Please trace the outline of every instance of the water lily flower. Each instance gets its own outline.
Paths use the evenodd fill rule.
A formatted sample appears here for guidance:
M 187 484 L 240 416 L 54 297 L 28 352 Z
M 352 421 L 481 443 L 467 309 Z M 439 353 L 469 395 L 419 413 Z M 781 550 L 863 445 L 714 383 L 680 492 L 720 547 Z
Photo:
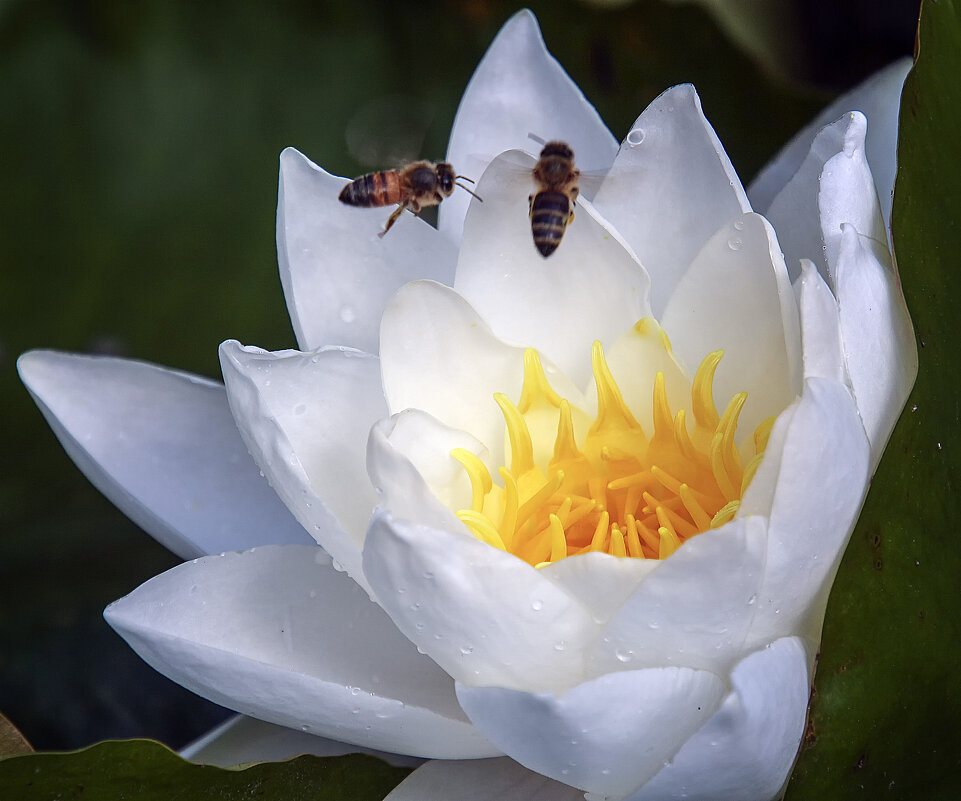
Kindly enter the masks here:
M 915 377 L 916 351 L 887 237 L 898 96 L 907 65 L 894 65 L 812 123 L 745 192 L 690 85 L 667 90 L 642 113 L 620 146 L 544 45 L 532 14 L 521 11 L 502 29 L 465 90 L 447 155 L 460 173 L 477 176 L 482 203 L 459 191 L 443 203 L 437 230 L 406 214 L 384 239 L 377 236 L 391 210 L 357 210 L 337 202 L 344 182 L 290 149 L 282 154 L 277 233 L 281 275 L 300 349 L 272 353 L 230 341 L 220 350 L 225 386 L 141 363 L 39 352 L 21 358 L 21 374 L 71 456 L 133 519 L 190 561 L 153 579 L 107 609 L 106 618 L 149 663 L 178 682 L 247 716 L 348 743 L 431 759 L 394 792 L 394 799 L 535 797 L 768 799 L 782 788 L 800 744 L 827 594 L 875 467 Z M 595 190 L 585 186 L 561 245 L 548 260 L 533 248 L 528 215 L 531 135 L 570 142 L 580 167 L 607 175 Z

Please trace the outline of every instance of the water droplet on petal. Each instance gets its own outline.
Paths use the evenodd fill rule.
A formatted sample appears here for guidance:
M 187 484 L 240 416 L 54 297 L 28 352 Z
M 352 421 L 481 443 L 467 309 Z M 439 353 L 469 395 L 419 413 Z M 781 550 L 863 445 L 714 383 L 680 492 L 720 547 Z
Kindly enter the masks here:
M 735 251 L 739 251 L 742 247 L 742 243 L 741 238 L 733 237 L 728 240 L 728 246 L 730 250 Z
M 635 147 L 643 143 L 646 135 L 645 131 L 639 128 L 633 130 L 627 135 L 626 140 L 630 146 Z
M 300 403 L 294 407 L 293 411 L 295 415 L 301 415 L 305 413 L 307 408 L 305 403 Z
M 558 641 L 553 646 L 554 650 L 560 652 L 566 649 L 566 641 Z
M 356 317 L 356 313 L 354 309 L 347 305 L 341 307 L 339 314 L 342 321 L 349 324 L 355 321 Z
M 629 662 L 633 656 L 633 651 L 629 649 L 621 650 L 619 649 L 615 651 L 615 655 L 618 660 L 623 663 Z
M 474 650 L 472 646 L 464 646 L 460 648 L 461 654 L 466 656 L 472 654 Z
M 544 605 L 543 601 L 539 599 L 536 599 L 531 602 L 531 607 L 533 611 L 540 611 L 543 609 Z
M 734 222 L 733 226 L 736 230 L 741 231 L 744 229 L 744 223 L 742 220 L 738 220 Z

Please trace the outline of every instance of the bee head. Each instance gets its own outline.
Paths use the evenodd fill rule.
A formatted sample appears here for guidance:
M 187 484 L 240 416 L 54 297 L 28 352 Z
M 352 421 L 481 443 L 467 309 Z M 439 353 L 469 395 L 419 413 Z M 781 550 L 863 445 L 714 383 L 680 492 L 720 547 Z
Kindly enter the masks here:
M 456 176 L 451 164 L 444 162 L 436 164 L 436 174 L 438 189 L 444 196 L 448 196 L 454 191 Z

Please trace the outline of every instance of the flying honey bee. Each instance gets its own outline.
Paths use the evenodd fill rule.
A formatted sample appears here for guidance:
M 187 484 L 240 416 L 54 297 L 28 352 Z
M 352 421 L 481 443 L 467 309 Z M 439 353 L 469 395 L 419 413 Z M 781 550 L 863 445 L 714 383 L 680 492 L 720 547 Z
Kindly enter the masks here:
M 453 193 L 455 186 L 461 187 L 482 202 L 481 198 L 467 187 L 457 181 L 462 180 L 474 183 L 472 179 L 455 174 L 451 164 L 444 162 L 434 164 L 427 161 L 418 161 L 400 169 L 376 172 L 362 176 L 345 185 L 339 196 L 339 200 L 348 205 L 368 208 L 399 204 L 397 208 L 388 219 L 385 228 L 378 236 L 383 237 L 406 208 L 417 215 L 423 208 L 437 205 Z
M 574 207 L 579 191 L 577 183 L 581 172 L 575 168 L 573 150 L 565 142 L 552 141 L 545 143 L 532 174 L 538 190 L 529 196 L 529 210 L 533 240 L 538 251 L 546 258 L 556 250 L 574 216 Z

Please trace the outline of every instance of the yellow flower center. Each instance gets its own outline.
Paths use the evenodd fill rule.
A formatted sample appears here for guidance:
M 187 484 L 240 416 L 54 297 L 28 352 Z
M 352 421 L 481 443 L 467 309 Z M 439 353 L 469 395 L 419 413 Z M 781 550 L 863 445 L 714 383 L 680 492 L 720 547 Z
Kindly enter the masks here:
M 693 427 L 689 432 L 686 410 L 670 411 L 663 371 L 656 374 L 653 389 L 653 433 L 648 436 L 625 403 L 598 341 L 592 348 L 592 369 L 598 397 L 597 417 L 588 425 L 589 415 L 557 395 L 548 382 L 536 351 L 526 351 L 523 387 L 517 406 L 501 393 L 494 396 L 505 418 L 510 465 L 498 468 L 504 485 L 495 484 L 482 460 L 472 452 L 457 448 L 451 453 L 466 469 L 472 488 L 472 506 L 456 514 L 479 539 L 537 566 L 591 551 L 640 558 L 666 558 L 687 539 L 732 519 L 763 455 L 774 418 L 766 419 L 754 432 L 754 455 L 744 467 L 735 442 L 736 423 L 748 393 L 734 395 L 720 416 L 713 402 L 713 378 L 723 352 L 713 351 L 701 362 L 691 385 Z M 641 320 L 638 331 L 654 321 Z

